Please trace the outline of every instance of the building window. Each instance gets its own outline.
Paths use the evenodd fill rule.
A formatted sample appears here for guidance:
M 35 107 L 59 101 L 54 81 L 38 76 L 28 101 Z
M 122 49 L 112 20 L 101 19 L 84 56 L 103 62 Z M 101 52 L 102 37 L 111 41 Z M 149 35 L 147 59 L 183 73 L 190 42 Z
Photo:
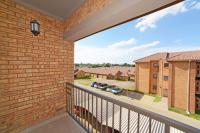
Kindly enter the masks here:
M 168 80 L 168 76 L 164 76 L 164 80 L 167 81 Z
M 199 65 L 197 65 L 198 70 L 199 69 Z
M 168 68 L 169 67 L 169 63 L 164 63 L 164 68 Z
M 156 79 L 157 79 L 157 74 L 153 74 L 153 78 Z
M 157 89 L 157 85 L 153 85 L 153 90 L 156 90 Z
M 197 70 L 197 74 L 199 74 L 199 70 Z
M 199 91 L 199 87 L 197 85 L 196 90 L 197 91 Z
M 153 67 L 158 67 L 159 66 L 158 63 L 153 63 Z

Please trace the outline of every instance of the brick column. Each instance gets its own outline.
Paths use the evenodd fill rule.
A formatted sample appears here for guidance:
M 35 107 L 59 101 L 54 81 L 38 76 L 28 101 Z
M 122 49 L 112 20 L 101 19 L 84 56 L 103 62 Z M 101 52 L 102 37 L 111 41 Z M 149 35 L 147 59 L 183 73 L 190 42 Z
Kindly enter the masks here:
M 169 64 L 169 81 L 168 94 L 168 107 L 173 107 L 173 99 L 174 101 L 173 96 L 173 81 L 172 83 L 173 79 L 173 65 L 170 61 Z
M 190 113 L 195 113 L 195 82 L 196 78 L 195 80 L 196 76 L 196 62 L 192 61 L 194 62 L 191 62 L 190 77 L 190 84 L 189 99 L 189 109 Z

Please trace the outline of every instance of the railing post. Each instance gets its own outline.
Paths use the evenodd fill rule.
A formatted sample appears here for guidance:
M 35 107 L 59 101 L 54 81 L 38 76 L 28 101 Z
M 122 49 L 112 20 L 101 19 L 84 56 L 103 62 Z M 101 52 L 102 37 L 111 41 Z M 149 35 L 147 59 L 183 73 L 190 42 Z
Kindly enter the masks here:
M 129 132 L 130 126 L 129 128 L 130 124 L 130 110 L 128 108 L 128 120 L 127 129 L 127 133 L 129 133 Z
M 169 124 L 165 123 L 165 133 L 170 133 L 170 128 Z
M 100 124 L 101 128 L 100 133 L 102 133 L 102 126 L 103 114 L 102 116 L 103 110 L 103 102 L 101 97 L 101 126 Z
M 151 125 L 152 127 L 151 122 L 151 117 L 149 117 L 149 133 L 151 133 Z
M 106 101 L 106 128 L 107 132 L 109 132 L 108 129 L 108 101 Z
M 113 102 L 112 107 L 112 133 L 114 133 L 114 122 L 115 124 L 114 120 L 114 116 L 115 104 Z
M 98 129 L 98 99 L 96 95 L 96 119 L 95 123 L 96 133 L 97 133 Z
M 119 120 L 119 132 L 121 133 L 121 124 L 122 112 L 122 107 L 120 105 L 120 109 Z
M 137 133 L 141 132 L 140 131 L 140 114 L 138 112 L 137 123 Z
M 88 132 L 90 128 L 89 126 L 91 126 L 89 124 L 91 120 L 90 119 L 90 106 L 89 108 L 90 105 L 89 100 L 90 102 L 89 97 L 90 95 L 89 94 L 88 92 L 88 119 L 87 117 L 88 121 Z

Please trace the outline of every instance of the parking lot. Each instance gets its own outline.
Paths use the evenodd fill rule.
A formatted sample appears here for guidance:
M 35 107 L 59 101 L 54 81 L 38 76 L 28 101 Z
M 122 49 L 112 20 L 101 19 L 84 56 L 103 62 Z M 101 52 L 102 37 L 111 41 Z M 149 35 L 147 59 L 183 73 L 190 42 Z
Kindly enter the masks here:
M 114 80 L 110 80 L 99 78 L 93 78 L 91 79 L 81 79 L 75 80 L 75 83 L 81 84 L 83 85 L 90 86 L 92 82 L 97 81 L 95 82 L 105 83 L 110 85 L 114 85 L 126 90 L 135 90 L 135 82 L 131 81 L 124 81 Z

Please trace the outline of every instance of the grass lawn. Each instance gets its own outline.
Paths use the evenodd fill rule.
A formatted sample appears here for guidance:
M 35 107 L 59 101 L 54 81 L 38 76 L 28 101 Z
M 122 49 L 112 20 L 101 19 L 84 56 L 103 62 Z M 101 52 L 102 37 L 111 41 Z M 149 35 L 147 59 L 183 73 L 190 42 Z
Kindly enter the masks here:
M 161 102 L 162 97 L 158 96 L 155 96 L 155 100 L 154 98 L 153 102 L 158 102 L 156 103 Z
M 173 107 L 169 108 L 169 110 L 183 115 L 190 117 L 195 119 L 200 120 L 200 111 L 198 111 L 194 114 L 187 114 L 185 110 L 176 108 L 171 108 Z
M 132 85 L 128 86 L 127 88 L 123 88 L 129 91 L 134 91 L 136 88 Z
M 93 82 L 95 81 L 95 78 L 91 77 L 87 78 L 79 79 L 75 79 L 75 83 L 76 83 L 86 86 L 90 86 L 92 83 Z
M 162 98 L 162 97 L 159 96 L 155 94 L 144 93 L 142 94 L 154 97 L 153 103 L 154 102 L 158 103 L 161 102 Z

